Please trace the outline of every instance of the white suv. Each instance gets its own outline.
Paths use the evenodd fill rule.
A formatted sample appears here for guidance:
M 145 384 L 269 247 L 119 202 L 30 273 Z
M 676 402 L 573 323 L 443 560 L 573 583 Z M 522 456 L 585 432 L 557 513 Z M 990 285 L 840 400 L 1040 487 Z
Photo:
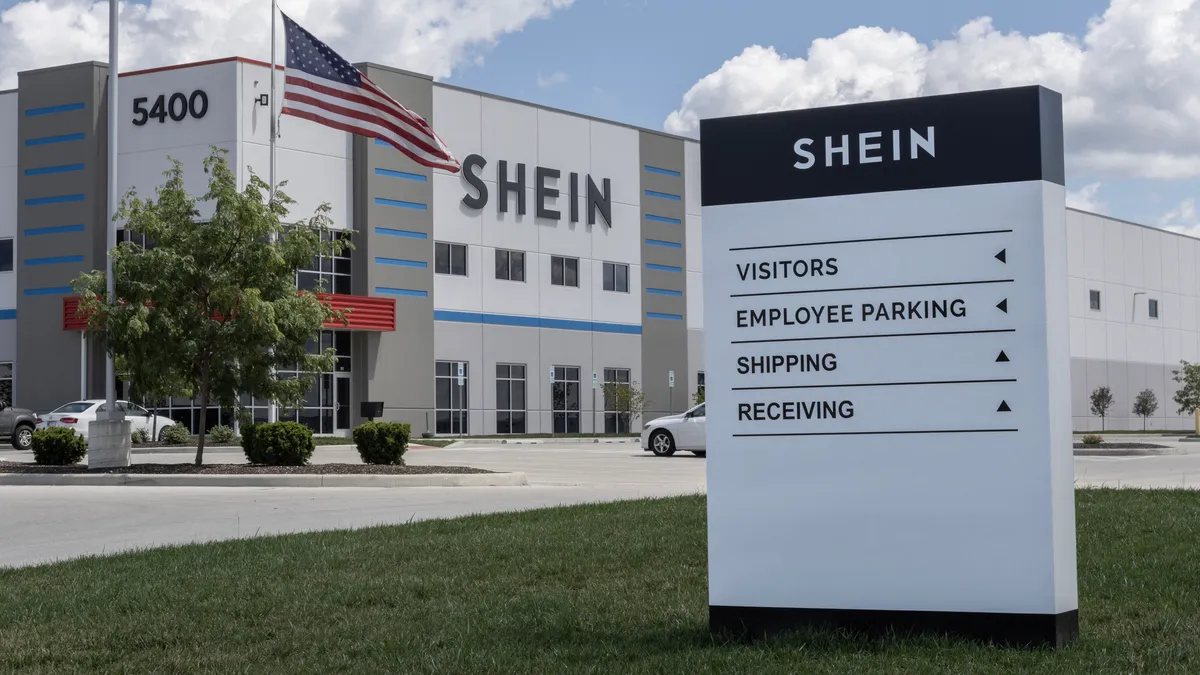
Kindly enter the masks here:
M 641 435 L 642 450 L 652 451 L 656 456 L 671 456 L 678 450 L 686 450 L 702 457 L 706 456 L 706 429 L 705 404 L 702 403 L 682 413 L 658 418 L 645 423 Z

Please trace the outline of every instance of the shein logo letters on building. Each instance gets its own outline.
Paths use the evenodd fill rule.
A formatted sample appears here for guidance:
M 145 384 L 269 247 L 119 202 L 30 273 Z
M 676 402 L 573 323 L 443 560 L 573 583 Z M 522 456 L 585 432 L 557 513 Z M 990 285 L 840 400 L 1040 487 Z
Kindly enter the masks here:
M 833 136 L 825 136 L 824 141 L 824 167 L 834 167 L 835 156 L 840 155 L 841 166 L 847 166 L 853 163 L 864 164 L 883 163 L 890 153 L 890 161 L 902 161 L 904 157 L 903 130 L 897 129 L 891 131 L 890 144 L 885 148 L 883 131 L 864 132 L 857 134 L 857 153 L 852 153 L 851 134 L 842 134 L 839 140 Z M 924 136 L 915 129 L 909 129 L 908 140 L 908 159 L 917 160 L 923 150 L 930 158 L 935 157 L 935 127 L 929 126 Z M 799 160 L 792 165 L 799 170 L 806 170 L 815 167 L 818 159 L 810 148 L 817 142 L 811 138 L 801 138 L 794 143 L 793 150 Z
M 515 178 L 510 178 L 507 161 L 499 160 L 497 169 L 498 209 L 500 213 L 507 213 L 509 205 L 509 192 L 515 193 L 517 198 L 517 215 L 526 215 L 526 164 L 516 163 Z M 535 218 L 558 221 L 562 219 L 562 212 L 547 207 L 547 200 L 558 198 L 562 192 L 557 188 L 549 186 L 547 180 L 561 180 L 561 170 L 536 166 L 534 184 Z M 468 193 L 462 198 L 462 203 L 472 209 L 483 209 L 489 200 L 489 191 L 480 173 L 488 160 L 477 154 L 471 154 L 464 159 L 462 177 L 476 191 L 475 195 Z M 591 176 L 586 175 L 587 225 L 595 225 L 597 212 L 603 216 L 605 224 L 611 227 L 611 183 L 609 178 L 603 178 L 599 188 Z M 579 174 L 572 172 L 568 176 L 567 187 L 569 206 L 568 218 L 571 223 L 579 223 Z

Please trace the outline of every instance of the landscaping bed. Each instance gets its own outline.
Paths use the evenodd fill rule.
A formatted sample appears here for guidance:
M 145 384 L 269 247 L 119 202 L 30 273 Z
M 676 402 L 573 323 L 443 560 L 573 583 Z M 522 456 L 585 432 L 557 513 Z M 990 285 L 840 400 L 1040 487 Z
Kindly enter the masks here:
M 1076 442 L 1073 445 L 1074 449 L 1103 450 L 1159 450 L 1168 449 L 1170 447 L 1161 445 L 1145 443 L 1115 442 L 1105 442 L 1097 444 L 1087 444 Z
M 220 475 L 286 474 L 313 475 L 345 475 L 368 474 L 394 475 L 461 474 L 482 474 L 495 472 L 470 467 L 456 466 L 380 465 L 360 464 L 313 464 L 302 466 L 273 466 L 242 464 L 205 464 L 201 466 L 180 463 L 170 464 L 141 463 L 123 467 L 90 469 L 84 464 L 61 466 L 51 466 L 17 462 L 0 462 L 0 473 L 47 474 L 197 474 Z

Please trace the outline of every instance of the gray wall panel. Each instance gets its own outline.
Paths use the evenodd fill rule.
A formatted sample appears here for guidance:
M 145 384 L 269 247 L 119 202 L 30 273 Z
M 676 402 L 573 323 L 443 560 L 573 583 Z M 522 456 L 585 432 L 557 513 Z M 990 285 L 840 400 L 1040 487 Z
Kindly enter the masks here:
M 649 269 L 649 265 L 657 264 L 686 269 L 685 195 L 684 141 L 643 131 L 639 135 L 641 212 L 642 242 L 641 246 L 643 327 L 641 346 L 643 370 L 642 386 L 648 400 L 646 419 L 686 409 L 692 389 L 689 367 L 686 291 L 686 274 Z M 646 238 L 680 243 L 680 249 L 646 245 Z M 645 196 L 646 189 L 681 196 L 679 201 Z M 680 292 L 681 296 L 667 296 L 647 293 L 644 288 L 658 288 Z M 677 219 L 680 224 L 649 221 L 646 215 Z M 646 170 L 646 165 L 679 173 L 676 177 Z M 647 312 L 674 315 L 681 319 L 650 318 Z M 670 370 L 675 372 L 675 389 L 671 390 L 668 383 Z
M 364 358 L 355 358 L 356 400 L 383 401 L 389 418 L 413 422 L 415 431 L 424 430 L 426 412 L 434 411 L 434 393 L 433 250 L 432 171 L 416 163 L 389 146 L 379 145 L 373 140 L 357 138 L 354 143 L 355 218 L 354 289 L 357 294 L 397 298 L 397 331 L 360 336 Z M 432 79 L 371 64 L 357 65 L 383 89 L 417 113 L 432 121 Z M 429 266 L 424 269 L 375 264 L 376 257 L 426 262 Z M 424 182 L 375 174 L 376 167 L 425 176 Z M 424 210 L 376 204 L 376 198 L 424 204 Z M 424 234 L 425 238 L 400 237 L 377 233 L 376 227 Z M 425 297 L 394 295 L 377 289 L 399 289 L 424 293 Z
M 105 120 L 104 97 L 108 70 L 102 64 L 86 63 L 66 67 L 26 72 L 19 75 L 18 109 L 17 256 L 17 312 L 21 324 L 16 337 L 16 405 L 46 411 L 78 396 L 80 387 L 79 333 L 62 331 L 63 298 L 73 293 L 66 289 L 79 274 L 102 265 L 106 219 Z M 27 229 L 83 224 L 83 231 L 33 236 L 25 235 Z M 81 171 L 26 176 L 25 170 L 82 163 Z M 24 263 L 31 258 L 53 258 L 78 255 L 83 260 L 33 266 Z M 46 204 L 27 203 L 31 200 L 82 194 L 83 200 Z M 25 111 L 82 103 L 81 109 L 30 115 Z M 43 144 L 37 140 L 82 133 L 83 139 Z M 103 366 L 99 358 L 92 358 L 93 373 Z
M 1072 406 L 1073 426 L 1076 431 L 1101 431 L 1101 419 L 1090 412 L 1090 395 L 1098 386 L 1107 385 L 1113 392 L 1114 404 L 1104 425 L 1107 430 L 1143 430 L 1143 420 L 1132 412 L 1133 403 L 1138 393 L 1144 389 L 1154 391 L 1158 401 L 1158 409 L 1146 422 L 1145 427 L 1151 431 L 1192 429 L 1194 425 L 1192 418 L 1180 415 L 1172 398 L 1178 386 L 1172 379 L 1172 367 L 1146 363 L 1073 358 L 1071 362 L 1072 378 Z

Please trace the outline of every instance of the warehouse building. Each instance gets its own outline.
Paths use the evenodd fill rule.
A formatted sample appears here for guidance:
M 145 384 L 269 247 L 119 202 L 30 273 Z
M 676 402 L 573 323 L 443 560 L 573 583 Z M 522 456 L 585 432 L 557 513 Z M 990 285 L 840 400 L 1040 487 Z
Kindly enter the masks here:
M 320 279 L 338 307 L 353 308 L 351 326 L 326 330 L 318 344 L 338 351 L 337 372 L 322 374 L 297 417 L 321 434 L 345 434 L 359 421 L 360 402 L 382 401 L 385 417 L 443 434 L 568 433 L 623 430 L 627 423 L 603 399 L 605 382 L 629 382 L 647 393 L 647 417 L 685 410 L 704 383 L 699 144 L 692 140 L 441 84 L 426 76 L 372 64 L 359 65 L 370 78 L 416 112 L 427 117 L 465 167 L 458 176 L 420 167 L 389 146 L 290 117 L 282 118 L 277 175 L 298 203 L 291 214 L 299 220 L 327 201 L 336 227 L 353 230 L 354 251 L 344 258 L 317 261 L 296 280 L 307 289 Z M 80 273 L 103 265 L 106 215 L 106 65 L 83 63 L 20 73 L 18 89 L 0 93 L 0 383 L 14 404 L 43 412 L 76 398 L 103 396 L 103 354 L 81 337 L 70 284 Z M 1137 390 L 1153 389 L 1161 402 L 1151 428 L 1186 428 L 1171 402 L 1173 365 L 1200 352 L 1200 281 L 1194 271 L 1200 246 L 1190 238 L 1086 213 L 1069 211 L 1073 416 L 1077 429 L 1100 427 L 1086 406 L 1089 392 L 1104 383 L 1117 397 L 1108 428 L 1141 427 L 1130 411 Z M 121 74 L 120 188 L 152 193 L 171 157 L 185 162 L 187 186 L 199 194 L 206 186 L 200 164 L 212 145 L 224 148 L 241 181 L 267 173 L 269 158 L 269 65 L 233 58 Z M 170 416 L 192 427 L 230 422 L 218 409 L 202 412 L 178 399 L 168 406 Z M 260 420 L 266 417 L 265 403 L 246 400 Z

